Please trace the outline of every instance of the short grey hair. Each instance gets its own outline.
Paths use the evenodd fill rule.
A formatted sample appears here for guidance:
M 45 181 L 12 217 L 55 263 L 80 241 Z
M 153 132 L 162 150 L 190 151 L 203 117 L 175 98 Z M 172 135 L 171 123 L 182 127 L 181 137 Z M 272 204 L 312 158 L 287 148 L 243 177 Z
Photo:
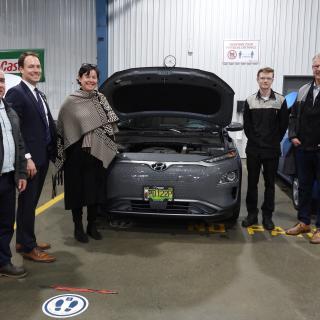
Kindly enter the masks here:
M 313 64 L 315 60 L 319 59 L 320 61 L 320 53 L 318 53 L 312 58 L 312 62 Z

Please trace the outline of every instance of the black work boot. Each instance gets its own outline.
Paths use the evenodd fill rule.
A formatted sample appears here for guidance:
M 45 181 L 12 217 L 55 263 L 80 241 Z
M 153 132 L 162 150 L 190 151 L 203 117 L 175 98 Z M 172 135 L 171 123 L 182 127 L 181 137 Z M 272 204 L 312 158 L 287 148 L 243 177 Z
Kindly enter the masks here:
M 270 215 L 263 215 L 263 219 L 262 223 L 264 228 L 267 230 L 272 230 L 276 227 L 275 226 L 272 220 L 272 216 Z
M 92 222 L 89 222 L 87 228 L 87 234 L 91 237 L 96 240 L 100 240 L 102 239 L 102 235 L 101 234 L 97 229 L 96 224 Z
M 258 220 L 257 215 L 248 214 L 248 216 L 243 220 L 241 225 L 246 228 L 247 227 L 254 225 L 258 223 Z
M 72 214 L 75 228 L 74 231 L 74 236 L 76 240 L 83 243 L 87 243 L 89 240 L 87 235 L 84 230 L 82 220 L 82 209 L 74 209 L 76 210 L 72 210 Z
M 102 238 L 102 237 L 101 233 L 97 230 L 96 223 L 96 219 L 98 210 L 98 206 L 96 205 L 90 205 L 92 206 L 87 206 L 87 218 L 88 222 L 87 229 L 87 234 L 91 237 L 96 240 L 101 240 Z
M 82 222 L 80 223 L 75 223 L 75 225 L 74 236 L 77 241 L 84 243 L 88 243 L 89 239 L 87 235 L 84 230 Z

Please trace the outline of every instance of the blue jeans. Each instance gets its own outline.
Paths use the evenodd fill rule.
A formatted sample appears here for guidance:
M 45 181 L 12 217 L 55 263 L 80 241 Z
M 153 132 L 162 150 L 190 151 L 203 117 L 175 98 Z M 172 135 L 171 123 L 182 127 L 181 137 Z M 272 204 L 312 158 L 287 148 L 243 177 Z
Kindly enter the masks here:
M 319 185 L 320 169 L 320 151 L 306 151 L 300 148 L 296 148 L 296 164 L 297 172 L 299 183 L 299 199 L 298 220 L 304 223 L 309 225 L 311 222 L 311 212 L 312 194 L 314 183 L 317 179 Z M 320 211 L 317 209 L 316 226 L 318 228 L 320 228 Z M 317 188 L 317 195 L 318 209 L 320 202 L 320 195 L 319 188 Z

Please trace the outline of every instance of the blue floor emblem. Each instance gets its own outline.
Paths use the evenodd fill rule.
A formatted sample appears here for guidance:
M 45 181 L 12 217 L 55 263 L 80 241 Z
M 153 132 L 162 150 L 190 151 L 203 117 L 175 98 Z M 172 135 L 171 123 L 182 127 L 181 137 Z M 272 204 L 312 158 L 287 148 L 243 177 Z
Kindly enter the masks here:
M 84 297 L 79 295 L 71 294 L 65 294 L 63 295 L 59 295 L 51 298 L 46 301 L 42 306 L 42 310 L 47 316 L 55 318 L 66 318 L 75 316 L 80 314 L 87 309 L 89 304 L 88 300 Z

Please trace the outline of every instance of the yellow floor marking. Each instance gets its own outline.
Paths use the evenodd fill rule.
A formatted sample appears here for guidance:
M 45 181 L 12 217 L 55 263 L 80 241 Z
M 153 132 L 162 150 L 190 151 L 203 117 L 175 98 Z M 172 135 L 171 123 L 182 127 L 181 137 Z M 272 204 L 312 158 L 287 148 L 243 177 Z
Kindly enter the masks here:
M 200 224 L 192 224 L 188 226 L 188 231 L 192 231 L 205 232 L 206 230 L 206 228 L 204 224 L 202 223 Z
M 253 225 L 249 227 L 247 227 L 247 231 L 249 235 L 254 235 L 256 231 L 257 232 L 264 232 L 265 230 L 263 226 L 261 225 Z M 286 231 L 280 227 L 276 226 L 271 232 L 271 235 L 274 236 L 276 236 L 280 234 L 283 234 L 290 237 L 292 235 L 288 235 L 284 232 Z M 301 234 L 297 235 L 295 236 L 301 238 L 304 236 Z M 312 233 L 311 233 L 306 234 L 310 237 L 310 234 L 312 237 Z
M 63 199 L 64 197 L 64 193 L 62 193 L 60 194 L 54 198 L 48 201 L 48 202 L 37 208 L 35 214 L 36 216 L 39 215 L 52 206 Z
M 285 230 L 280 227 L 275 227 L 271 232 L 271 234 L 272 236 L 276 236 L 280 234 L 285 234 Z
M 50 200 L 41 206 L 36 209 L 35 214 L 36 216 L 41 214 L 46 210 L 55 204 L 60 201 L 64 198 L 64 193 L 62 193 L 60 194 L 54 198 Z M 14 225 L 14 229 L 16 229 L 16 222 Z
M 311 232 L 307 233 L 306 234 L 306 235 L 309 239 L 312 238 L 313 234 L 316 229 L 317 228 L 313 228 Z
M 207 225 L 203 223 L 198 223 L 200 224 L 189 224 L 188 227 L 188 231 L 192 232 L 207 233 L 226 233 L 226 229 L 224 224 L 212 224 Z M 253 235 L 258 232 L 264 232 L 265 228 L 261 225 L 253 225 L 251 226 L 246 228 L 249 235 Z M 271 235 L 274 236 L 283 235 L 287 236 L 292 237 L 292 236 L 286 234 L 284 229 L 278 226 L 277 226 L 271 231 Z M 306 237 L 310 239 L 313 235 L 313 233 L 316 229 L 317 228 L 313 228 L 311 232 L 307 233 L 306 232 Z M 302 238 L 305 237 L 301 234 L 294 236 L 297 237 Z
M 201 223 L 202 224 L 192 224 L 188 225 L 188 231 L 192 232 L 193 231 L 200 232 L 205 233 L 203 232 L 214 233 L 224 233 L 226 232 L 224 224 L 211 224 L 207 226 L 205 224 Z
M 208 232 L 211 233 L 224 233 L 226 232 L 225 227 L 225 225 L 223 224 L 210 224 L 208 227 Z
M 262 232 L 264 231 L 264 227 L 260 225 L 253 225 L 249 227 L 247 227 L 247 230 L 250 235 L 254 235 L 256 231 L 257 232 Z
M 195 224 L 194 226 L 197 231 L 201 232 L 205 232 L 206 230 L 206 229 L 205 225 L 201 223 L 202 224 Z

